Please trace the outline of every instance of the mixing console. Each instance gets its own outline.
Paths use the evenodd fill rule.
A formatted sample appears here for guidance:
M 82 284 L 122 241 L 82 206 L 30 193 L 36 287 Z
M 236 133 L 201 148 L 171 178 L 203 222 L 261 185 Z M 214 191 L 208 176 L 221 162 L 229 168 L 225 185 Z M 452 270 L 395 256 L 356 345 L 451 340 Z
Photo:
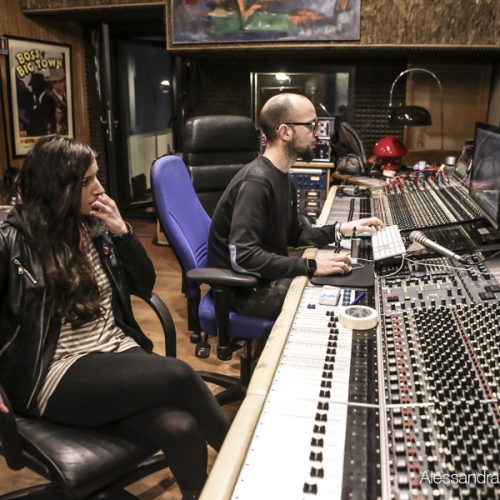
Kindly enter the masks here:
M 447 258 L 412 253 L 395 263 L 382 262 L 376 270 L 373 291 L 370 287 L 360 303 L 348 307 L 360 294 L 345 287 L 338 307 L 320 304 L 322 288 L 304 280 L 290 287 L 302 295 L 287 304 L 270 337 L 245 398 L 246 408 L 238 413 L 233 438 L 221 451 L 231 455 L 217 468 L 221 455 L 215 464 L 204 499 L 323 499 L 381 498 L 386 500 L 467 499 L 500 499 L 500 283 L 500 258 L 485 260 L 474 239 L 461 226 L 437 228 L 430 214 L 426 234 L 435 241 L 441 236 L 443 246 L 459 246 L 467 264 L 458 264 Z M 393 196 L 404 195 L 409 204 L 409 195 L 418 194 L 411 209 L 423 221 L 426 216 L 418 203 L 442 205 L 447 218 L 457 217 L 462 207 L 472 218 L 474 210 L 457 198 L 453 185 L 436 197 L 437 189 L 418 190 L 415 184 L 406 191 L 374 199 L 335 198 L 329 207 L 328 222 L 352 220 L 378 212 L 372 208 Z M 217 497 L 221 482 L 236 478 L 224 494 Z M 374 330 L 364 314 L 368 309 L 379 325 Z M 351 323 L 344 320 L 347 313 L 355 309 Z M 355 287 L 356 271 L 352 270 L 350 283 Z M 462 205 L 451 209 L 446 203 Z M 242 433 L 249 435 L 242 444 Z
M 496 486 L 494 480 L 483 480 L 481 473 L 496 474 L 500 467 L 499 441 L 500 437 L 500 414 L 497 400 L 500 380 L 500 305 L 500 286 L 478 253 L 467 258 L 476 264 L 463 268 L 451 268 L 451 262 L 444 258 L 407 262 L 404 268 L 394 276 L 379 278 L 377 292 L 381 314 L 381 352 L 387 433 L 386 459 L 389 467 L 390 489 L 392 496 L 399 498 L 495 498 Z M 435 477 L 445 477 L 446 481 L 439 483 L 434 482 Z
M 466 253 L 472 252 L 482 244 L 482 240 L 479 236 L 477 228 L 472 225 L 474 224 L 463 224 L 459 225 L 445 226 L 430 228 L 426 228 L 421 230 L 422 233 L 431 240 L 455 252 Z M 427 252 L 427 250 L 423 248 L 423 253 Z
M 368 198 L 337 196 L 333 199 L 332 207 L 325 223 L 331 224 L 337 221 L 345 222 L 375 215 L 384 220 L 386 225 L 397 224 L 401 231 L 404 239 L 408 236 L 408 231 L 422 226 L 421 231 L 431 240 L 455 252 L 470 252 L 485 244 L 481 231 L 484 222 L 472 222 L 480 218 L 480 213 L 461 185 L 451 185 L 444 188 L 414 190 L 405 192 Z M 454 204 L 441 200 L 441 209 L 435 207 L 435 193 L 453 195 Z M 465 218 L 471 222 L 458 224 L 460 215 L 455 207 L 461 207 L 466 213 Z M 372 258 L 367 244 L 364 244 L 362 258 Z M 430 253 L 427 249 L 422 248 L 418 250 L 412 250 L 411 254 L 425 255 Z M 391 207 L 390 199 L 402 201 L 402 206 L 396 209 Z M 415 199 L 416 196 L 431 196 L 431 200 L 424 203 Z M 407 239 L 405 242 L 407 247 L 411 244 Z M 432 186 L 431 182 L 424 185 Z M 455 223 L 449 224 L 452 219 Z
M 341 223 L 366 217 L 370 217 L 372 213 L 371 204 L 371 200 L 368 198 L 360 198 L 336 197 L 334 201 L 334 206 L 326 223 L 331 224 L 337 221 L 341 222 Z
M 363 498 L 376 498 L 380 496 L 379 460 L 377 448 L 368 445 L 371 439 L 376 439 L 379 417 L 378 406 L 376 340 L 375 331 L 353 332 L 340 324 L 338 315 L 340 306 L 319 306 L 321 287 L 308 286 L 296 314 L 287 341 L 279 361 L 271 388 L 266 399 L 258 427 L 254 435 L 233 493 L 233 500 L 262 498 L 271 499 L 309 498 L 331 500 L 342 497 Z M 341 304 L 349 304 L 355 296 L 354 290 L 343 289 Z
M 373 199 L 373 208 L 372 213 L 380 218 L 388 225 L 398 225 L 402 231 L 412 230 L 421 228 L 460 223 L 479 219 L 484 217 L 482 210 L 475 204 L 463 187 L 459 186 L 443 186 L 445 187 L 422 189 L 418 191 L 392 194 L 378 197 Z
M 469 219 L 476 219 L 485 216 L 482 210 L 474 201 L 463 186 L 458 185 L 456 186 L 451 186 L 440 189 L 439 194 L 448 201 L 447 205 L 454 214 L 458 221 L 465 221 Z
M 450 306 L 462 305 L 474 303 L 497 303 L 500 299 L 500 287 L 497 281 L 485 264 L 481 262 L 480 253 L 468 256 L 469 261 L 475 261 L 476 265 L 461 266 L 457 268 L 447 257 L 421 260 L 413 262 L 406 260 L 405 265 L 399 273 L 383 278 L 387 274 L 392 274 L 394 268 L 388 266 L 381 269 L 379 281 L 380 285 L 380 301 L 378 305 L 380 312 L 386 312 L 404 310 L 412 310 L 425 307 Z
M 361 198 L 335 197 L 334 204 L 326 223 L 332 223 L 336 221 L 344 222 L 374 215 L 380 218 L 387 225 L 397 225 L 403 232 L 418 229 L 455 224 L 478 220 L 484 217 L 483 212 L 471 198 L 464 187 L 458 184 L 439 186 L 428 180 L 417 187 L 411 183 L 412 189 L 407 188 L 402 192 L 378 195 L 371 198 Z
M 424 308 L 412 311 L 393 312 L 382 317 L 384 372 L 384 384 L 387 432 L 387 462 L 389 466 L 390 489 L 394 498 L 495 498 L 496 486 L 495 479 L 481 479 L 480 474 L 496 475 L 500 467 L 500 417 L 498 399 L 500 372 L 499 330 L 500 308 L 497 304 L 473 304 L 461 307 Z M 433 481 L 437 477 L 448 477 L 441 483 Z

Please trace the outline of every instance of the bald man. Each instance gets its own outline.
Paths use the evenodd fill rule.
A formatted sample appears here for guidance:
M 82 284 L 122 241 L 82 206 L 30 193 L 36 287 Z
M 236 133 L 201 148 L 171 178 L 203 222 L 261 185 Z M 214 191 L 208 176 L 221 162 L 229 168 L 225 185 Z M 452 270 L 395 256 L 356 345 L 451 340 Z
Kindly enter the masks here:
M 312 246 L 321 247 L 340 240 L 343 235 L 351 234 L 355 226 L 357 233 L 368 232 L 373 233 L 384 224 L 376 217 L 312 228 L 301 225 L 297 215 L 297 198 L 295 185 L 288 171 L 300 156 L 305 161 L 312 160 L 319 131 L 315 108 L 311 101 L 302 95 L 286 93 L 274 96 L 266 102 L 260 113 L 259 122 L 267 140 L 265 153 L 241 169 L 232 180 L 221 197 L 213 216 L 208 243 L 208 263 L 210 267 L 220 267 L 254 275 L 259 278 L 259 286 L 249 289 L 237 289 L 232 306 L 237 312 L 275 320 L 279 314 L 291 280 L 298 275 L 321 276 L 350 272 L 350 259 L 347 255 L 330 252 L 313 259 L 306 259 L 289 255 L 288 247 Z

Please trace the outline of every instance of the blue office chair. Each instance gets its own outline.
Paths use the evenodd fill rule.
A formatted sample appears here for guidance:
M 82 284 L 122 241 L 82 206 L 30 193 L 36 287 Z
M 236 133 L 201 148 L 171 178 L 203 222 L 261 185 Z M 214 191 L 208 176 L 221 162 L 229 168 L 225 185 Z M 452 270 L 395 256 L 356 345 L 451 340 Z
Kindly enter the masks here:
M 228 389 L 217 396 L 221 404 L 242 399 L 250 379 L 254 361 L 252 354 L 252 340 L 265 340 L 273 326 L 273 321 L 237 313 L 229 309 L 229 301 L 232 288 L 253 286 L 258 282 L 256 277 L 223 269 L 207 268 L 207 244 L 211 220 L 202 206 L 195 192 L 186 166 L 180 158 L 170 155 L 166 155 L 154 160 L 151 171 L 151 182 L 158 220 L 185 275 L 184 292 L 188 301 L 188 328 L 196 334 L 204 332 L 201 342 L 198 342 L 196 353 L 198 357 L 208 357 L 210 348 L 206 339 L 207 335 L 218 337 L 217 357 L 222 360 L 230 360 L 234 351 L 243 347 L 245 351 L 241 359 L 239 380 L 220 374 L 201 372 L 203 379 Z M 200 283 L 208 283 L 212 289 L 201 298 Z

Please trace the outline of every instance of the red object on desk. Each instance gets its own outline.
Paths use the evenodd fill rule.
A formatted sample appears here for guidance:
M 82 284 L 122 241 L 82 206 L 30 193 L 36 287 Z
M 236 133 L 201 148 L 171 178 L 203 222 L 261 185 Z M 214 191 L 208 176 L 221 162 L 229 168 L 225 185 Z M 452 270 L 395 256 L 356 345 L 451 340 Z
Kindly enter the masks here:
M 398 138 L 392 136 L 388 136 L 380 139 L 375 145 L 373 151 L 375 155 L 383 160 L 382 171 L 384 176 L 389 177 L 393 177 L 398 169 L 397 158 L 406 154 L 407 150 L 405 146 Z

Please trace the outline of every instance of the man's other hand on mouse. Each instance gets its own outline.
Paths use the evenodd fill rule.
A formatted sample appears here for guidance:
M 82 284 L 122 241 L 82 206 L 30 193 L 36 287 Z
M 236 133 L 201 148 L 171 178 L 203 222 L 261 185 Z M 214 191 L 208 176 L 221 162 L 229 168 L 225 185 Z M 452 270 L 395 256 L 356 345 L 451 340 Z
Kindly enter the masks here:
M 348 254 L 329 252 L 315 258 L 317 266 L 314 276 L 326 276 L 334 274 L 347 274 L 351 269 L 351 260 Z

